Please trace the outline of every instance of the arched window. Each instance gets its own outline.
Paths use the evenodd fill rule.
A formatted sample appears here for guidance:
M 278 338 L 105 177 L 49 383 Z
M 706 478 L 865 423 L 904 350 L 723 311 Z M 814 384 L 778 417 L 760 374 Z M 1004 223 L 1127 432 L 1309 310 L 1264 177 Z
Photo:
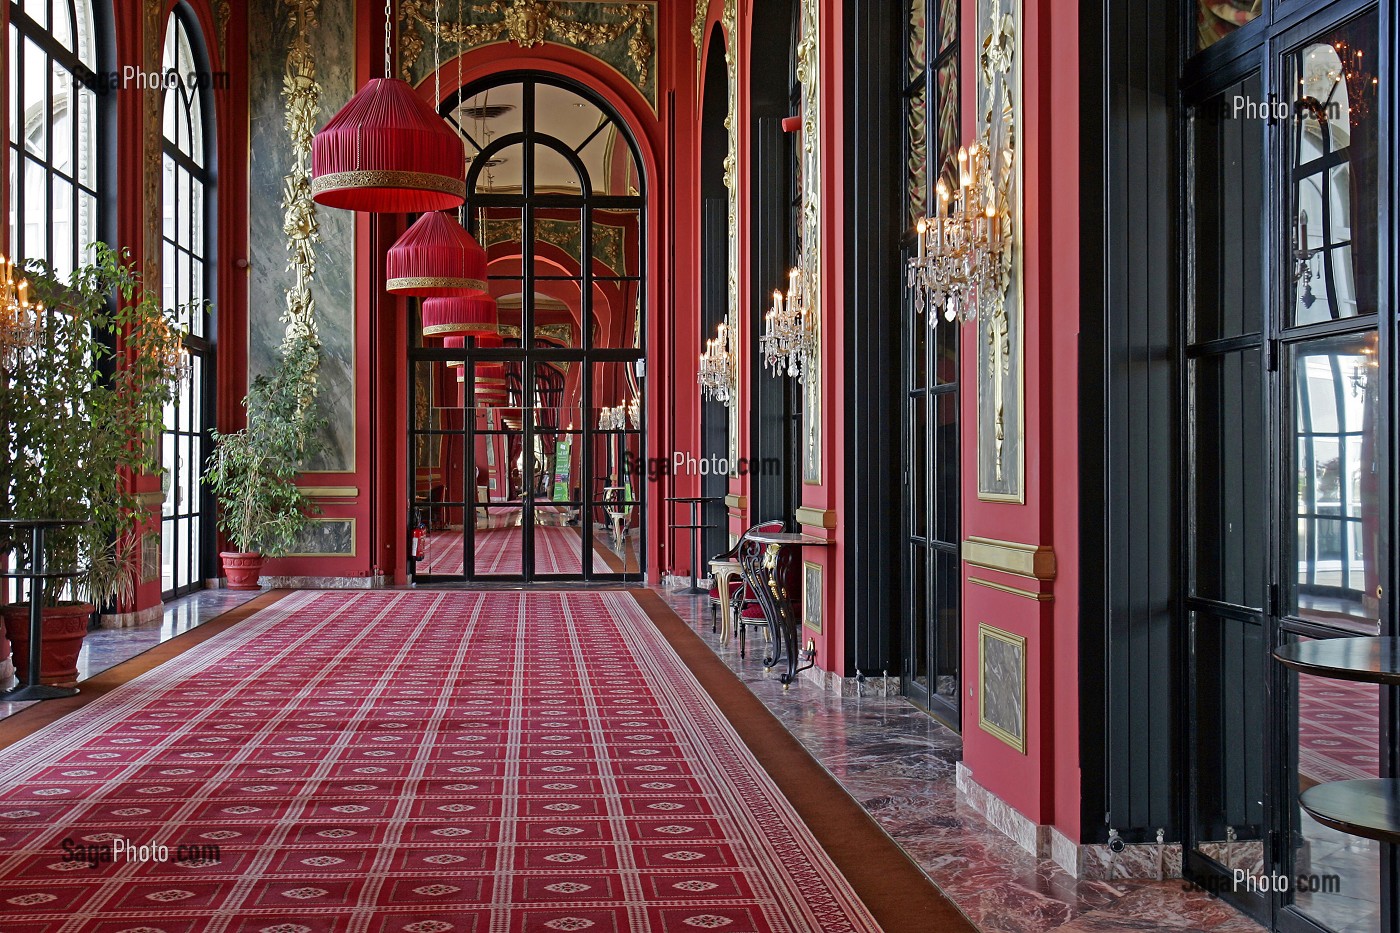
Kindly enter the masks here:
M 102 210 L 106 129 L 99 93 L 104 31 L 109 21 L 91 0 L 30 0 L 9 3 L 9 206 L 10 252 L 19 259 L 45 259 L 65 278 L 78 263 L 90 257 L 87 247 L 104 236 Z
M 164 41 L 163 70 L 178 77 L 164 91 L 162 181 L 162 281 L 164 305 L 175 312 L 187 332 L 186 343 L 192 371 L 173 404 L 166 408 L 163 454 L 167 486 L 162 515 L 162 588 L 167 598 L 197 588 L 205 577 L 203 564 L 212 532 L 208 498 L 199 482 L 213 402 L 213 343 L 209 301 L 212 297 L 214 248 L 214 136 L 208 84 L 191 77 L 210 73 L 202 37 L 192 13 L 182 3 L 170 16 Z

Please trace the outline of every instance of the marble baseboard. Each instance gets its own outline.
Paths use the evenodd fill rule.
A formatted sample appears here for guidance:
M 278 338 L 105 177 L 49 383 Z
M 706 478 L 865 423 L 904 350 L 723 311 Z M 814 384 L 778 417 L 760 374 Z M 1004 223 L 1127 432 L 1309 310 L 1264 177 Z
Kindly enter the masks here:
M 307 589 L 378 589 L 390 585 L 391 579 L 387 576 L 342 577 L 332 576 L 295 576 L 291 575 L 277 576 L 264 575 L 260 579 L 261 586 L 268 588 Z
M 98 618 L 99 627 L 105 629 L 116 629 L 140 626 L 158 621 L 163 618 L 165 607 L 163 603 L 158 603 L 153 606 L 137 611 L 125 613 L 100 614 Z
M 959 761 L 956 766 L 956 787 L 963 801 L 1024 851 L 1038 858 L 1049 859 L 1076 879 L 1092 881 L 1147 880 L 1159 881 L 1182 877 L 1182 846 L 1178 843 L 1126 844 L 1116 851 L 1108 845 L 1081 845 L 1068 838 L 1056 827 L 1037 824 L 975 781 L 970 768 Z
M 902 695 L 902 686 L 900 677 L 867 677 L 862 681 L 855 677 L 843 677 L 833 672 L 814 667 L 799 675 L 805 680 L 811 683 L 826 693 L 845 698 L 872 697 L 894 697 Z

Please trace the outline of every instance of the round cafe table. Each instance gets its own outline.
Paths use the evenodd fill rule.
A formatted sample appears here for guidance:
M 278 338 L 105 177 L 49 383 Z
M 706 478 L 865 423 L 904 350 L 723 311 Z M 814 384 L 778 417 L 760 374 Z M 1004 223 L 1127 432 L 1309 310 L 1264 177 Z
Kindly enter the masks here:
M 1400 778 L 1331 781 L 1316 785 L 1299 794 L 1299 803 L 1303 810 L 1324 826 L 1343 832 L 1388 843 L 1400 843 Z M 1400 685 L 1400 637 L 1340 637 L 1292 643 L 1278 647 L 1273 653 L 1276 660 L 1299 673 L 1326 678 L 1386 685 Z

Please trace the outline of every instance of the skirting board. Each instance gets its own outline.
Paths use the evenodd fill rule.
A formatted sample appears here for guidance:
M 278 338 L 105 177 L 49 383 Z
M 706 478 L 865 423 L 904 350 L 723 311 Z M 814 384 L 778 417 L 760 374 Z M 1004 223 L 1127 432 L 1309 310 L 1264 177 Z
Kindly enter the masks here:
M 163 617 L 164 603 L 158 603 L 145 609 L 127 613 L 99 614 L 99 627 L 105 629 L 117 629 L 142 625 L 159 620 Z
M 1053 826 L 1038 825 L 975 781 L 970 768 L 958 761 L 956 768 L 956 786 L 964 802 L 1025 851 L 1039 858 L 1049 859 L 1078 880 L 1162 880 L 1182 877 L 1182 846 L 1178 843 L 1146 844 L 1127 844 L 1116 853 L 1107 845 L 1083 845 L 1075 843 Z

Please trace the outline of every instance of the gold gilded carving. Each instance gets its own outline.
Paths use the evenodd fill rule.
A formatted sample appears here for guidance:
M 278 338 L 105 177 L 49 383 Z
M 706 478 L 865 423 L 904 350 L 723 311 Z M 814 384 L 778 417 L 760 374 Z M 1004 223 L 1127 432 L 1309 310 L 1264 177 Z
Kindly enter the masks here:
M 998 175 L 992 187 L 1004 201 L 995 206 L 1001 241 L 1013 245 L 999 254 L 991 285 L 999 299 L 988 314 L 984 314 L 978 325 L 980 332 L 978 389 L 979 395 L 979 498 L 993 501 L 1024 502 L 1023 457 L 1023 292 L 1019 264 L 1021 243 L 1017 223 L 1021 215 L 1019 175 L 1022 159 L 1016 155 L 1019 68 L 1015 49 L 1019 6 L 1017 0 L 982 0 L 978 18 L 988 23 L 979 58 L 979 135 L 984 135 L 994 155 L 993 169 Z M 1011 159 L 999 157 L 1003 153 L 1011 153 Z
M 148 281 L 159 281 L 161 274 L 161 259 L 163 252 L 161 238 L 163 133 L 155 128 L 162 127 L 163 89 L 152 86 L 143 93 L 144 126 L 152 129 L 144 135 L 143 146 L 144 170 L 142 174 L 143 199 L 146 206 L 144 237 L 144 262 Z M 163 18 L 165 5 L 163 0 L 147 0 L 144 11 L 144 64 L 149 74 L 162 71 L 164 28 Z
M 473 289 L 483 292 L 487 291 L 487 285 L 483 280 L 448 277 L 405 277 L 386 280 L 386 288 L 391 291 L 411 289 L 438 288 L 449 288 L 453 289 L 462 288 Z
M 216 10 L 216 40 L 219 48 L 221 65 L 227 63 L 227 31 L 232 11 L 230 0 L 219 0 Z
M 315 272 L 319 225 L 312 196 L 311 161 L 312 143 L 319 115 L 322 90 L 316 79 L 316 61 L 309 34 L 317 25 L 318 0 L 285 0 L 293 36 L 284 71 L 282 95 L 286 108 L 284 123 L 290 141 L 293 163 L 284 181 L 282 203 L 287 249 L 290 255 L 288 267 L 296 276 L 286 293 L 286 307 L 282 318 L 289 333 L 316 335 L 315 308 L 311 285 Z
M 576 3 L 565 0 L 494 0 L 473 3 L 469 19 L 458 22 L 442 20 L 439 28 L 435 23 L 434 4 L 426 0 L 403 0 L 400 6 L 400 76 L 411 81 L 426 40 L 436 35 L 442 42 L 456 44 L 458 54 L 488 43 L 505 40 L 527 49 L 548 41 L 571 46 L 606 61 L 623 72 L 654 105 L 655 97 L 651 63 L 655 56 L 656 6 L 653 2 Z M 620 42 L 625 37 L 624 60 L 610 61 L 597 53 L 598 48 Z
M 822 453 L 821 422 L 822 418 L 821 301 L 822 266 L 821 257 L 823 207 L 822 189 L 820 63 L 820 0 L 801 0 L 797 54 L 797 75 L 801 91 L 802 136 L 798 169 L 802 202 L 799 265 L 802 271 L 807 308 L 814 321 L 814 348 L 806 366 L 809 376 L 803 383 L 803 419 L 804 443 L 803 482 L 820 485 Z
M 693 41 L 696 47 L 698 56 L 703 54 L 703 38 L 704 25 L 708 14 L 709 0 L 696 0 L 694 17 L 691 29 Z

